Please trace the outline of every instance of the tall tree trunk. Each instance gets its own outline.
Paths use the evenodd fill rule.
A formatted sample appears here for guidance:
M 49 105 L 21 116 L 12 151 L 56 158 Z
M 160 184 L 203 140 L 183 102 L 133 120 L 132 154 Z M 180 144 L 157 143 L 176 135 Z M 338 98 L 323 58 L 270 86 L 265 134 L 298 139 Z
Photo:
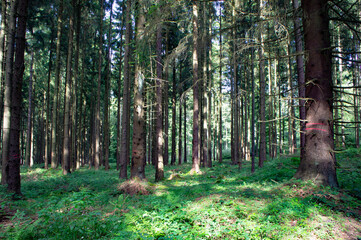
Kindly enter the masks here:
M 156 123 L 156 140 L 157 138 L 156 145 L 156 170 L 155 181 L 161 181 L 164 177 L 163 149 L 163 113 L 162 109 L 163 97 L 162 91 L 163 86 L 162 81 L 162 60 L 161 56 L 162 48 L 162 26 L 160 25 L 157 30 L 156 45 L 157 62 L 157 66 L 156 95 L 156 112 L 157 116 Z M 172 151 L 172 163 L 173 161 L 173 153 Z
M 20 165 L 20 130 L 21 116 L 22 94 L 22 87 L 24 68 L 25 70 L 24 58 L 26 39 L 26 32 L 27 14 L 28 0 L 19 0 L 19 7 L 14 9 L 15 12 L 17 9 L 18 18 L 16 35 L 17 37 L 15 43 L 16 47 L 14 69 L 11 96 L 11 124 L 9 150 L 9 160 L 8 164 L 9 169 L 8 182 L 8 190 L 15 193 L 20 194 L 21 192 Z M 11 16 L 13 11 L 10 11 Z M 11 27 L 8 29 L 11 30 Z M 17 5 L 15 2 L 15 6 Z M 10 17 L 10 21 L 12 20 Z
M 63 0 L 60 0 L 59 5 L 58 11 L 57 30 L 56 53 L 55 71 L 54 94 L 53 102 L 51 132 L 51 168 L 57 168 L 58 166 L 57 145 L 57 131 L 58 109 L 59 93 L 60 71 L 60 64 L 61 58 L 60 54 L 61 48 L 62 25 L 63 5 Z
M 187 133 L 186 135 L 187 131 L 187 118 L 186 120 L 187 114 L 186 109 L 187 105 L 186 102 L 187 98 L 185 93 L 184 96 L 183 102 L 184 112 L 184 118 L 183 116 L 184 122 L 183 121 L 184 125 L 183 127 L 184 147 L 184 155 L 183 153 L 184 161 L 182 162 L 187 163 Z
M 95 147 L 94 152 L 95 150 L 94 166 L 95 170 L 98 170 L 101 163 L 101 158 L 102 153 L 100 145 L 101 130 L 100 111 L 100 104 L 101 90 L 102 68 L 102 61 L 103 55 L 102 57 L 103 51 L 102 52 L 103 44 L 103 10 L 104 0 L 100 0 L 101 7 L 100 12 L 100 17 L 99 22 L 100 26 L 99 33 L 99 39 L 98 60 L 98 76 L 96 104 L 95 115 Z
M 191 173 L 200 173 L 200 161 L 199 157 L 200 153 L 199 144 L 199 99 L 198 64 L 198 10 L 197 1 L 193 1 L 193 58 L 193 129 L 192 152 L 192 166 Z
M 263 35 L 262 30 L 263 32 L 263 24 L 261 21 L 260 25 L 259 42 L 260 46 L 258 51 L 259 57 L 259 69 L 260 91 L 260 133 L 259 131 L 260 137 L 259 158 L 259 164 L 258 162 L 259 167 L 263 167 L 264 162 L 266 159 L 266 132 L 265 111 L 265 79 L 264 66 L 265 68 L 264 59 L 264 52 Z M 263 14 L 263 0 L 259 0 L 259 17 L 261 18 Z
M 64 127 L 63 150 L 62 148 L 63 155 L 63 159 L 62 163 L 63 175 L 66 175 L 70 173 L 71 161 L 71 153 L 70 149 L 71 141 L 70 131 L 71 125 L 70 119 L 71 119 L 70 115 L 71 107 L 71 92 L 73 87 L 72 80 L 72 66 L 73 44 L 73 34 L 74 30 L 73 23 L 73 14 L 74 8 L 70 12 L 69 22 L 68 43 L 67 64 L 66 69 L 67 69 L 66 73 L 65 92 L 65 97 L 64 102 L 65 100 L 64 106 L 65 104 L 64 113 Z M 73 7 L 75 6 L 74 1 L 76 0 L 72 0 L 73 2 Z
M 5 58 L 4 58 L 6 51 L 5 44 L 7 29 L 7 25 L 6 18 L 7 10 L 6 8 L 8 0 L 2 0 L 1 3 L 1 18 L 0 39 L 0 125 L 2 126 L 3 115 L 4 111 L 3 106 L 4 108 L 4 103 L 5 73 Z M 3 129 L 1 127 L 0 132 L 0 137 Z
M 27 126 L 27 131 L 26 150 L 25 160 L 27 166 L 32 167 L 33 163 L 30 158 L 30 145 L 32 136 L 31 132 L 32 124 L 32 103 L 33 97 L 32 99 L 33 87 L 33 70 L 34 58 L 34 54 L 35 53 L 31 52 L 31 56 L 30 73 L 29 80 L 28 99 L 28 107 Z
M 288 98 L 289 96 L 288 103 L 288 138 L 289 152 L 290 154 L 294 154 L 295 150 L 294 139 L 294 133 L 293 135 L 294 129 L 294 113 L 293 100 L 293 96 L 292 71 L 291 60 L 289 48 L 291 47 L 289 45 L 290 39 L 286 48 L 286 52 L 288 60 L 287 68 L 288 72 Z
M 141 49 L 143 39 L 144 35 L 145 25 L 145 16 L 143 3 L 144 4 L 143 0 L 139 0 L 138 5 L 137 27 L 136 36 L 137 51 L 135 71 L 134 96 L 134 103 L 133 126 L 133 142 L 132 149 L 131 174 L 131 178 L 137 177 L 141 179 L 145 179 L 145 154 L 144 143 L 145 139 L 144 122 L 144 83 L 145 81 L 144 70 L 142 66 L 143 62 L 143 49 Z M 161 159 L 160 158 L 159 164 L 163 164 L 163 159 Z M 162 150 L 159 155 L 162 158 Z
M 7 39 L 6 50 L 7 48 L 6 57 L 6 66 L 4 96 L 3 130 L 2 141 L 2 175 L 1 184 L 9 184 L 9 179 L 10 164 L 9 153 L 10 149 L 9 148 L 11 132 L 10 128 L 11 122 L 12 87 L 13 79 L 14 53 L 15 34 L 16 28 L 16 15 L 18 0 L 10 0 L 9 19 L 7 31 Z
M 81 16 L 81 10 L 82 4 L 78 1 L 76 1 L 76 6 L 74 10 L 74 15 L 76 18 L 76 38 L 74 62 L 74 81 L 73 94 L 72 92 L 73 98 L 73 104 L 72 108 L 73 112 L 73 136 L 72 136 L 74 148 L 73 154 L 74 154 L 73 158 L 75 158 L 74 170 L 80 168 L 81 162 L 81 143 L 82 139 L 81 137 L 82 101 L 83 76 L 80 76 L 81 80 L 80 81 L 80 87 L 79 84 L 79 62 L 80 40 Z M 81 90 L 77 92 L 78 86 Z M 79 105 L 79 114 L 77 108 Z
M 302 160 L 304 156 L 305 146 L 305 121 L 306 117 L 305 100 L 305 82 L 304 61 L 302 53 L 303 49 L 302 39 L 301 26 L 301 19 L 295 14 L 293 15 L 295 16 L 294 21 L 295 36 L 296 44 L 296 51 L 297 55 L 296 59 L 297 65 L 298 85 L 299 91 L 299 98 L 300 98 L 299 102 L 300 108 L 299 106 L 300 118 L 300 153 L 300 157 Z M 299 8 L 299 0 L 293 0 L 293 6 L 295 13 Z
M 163 88 L 164 95 L 162 109 L 163 107 L 164 113 L 163 117 L 164 119 L 164 126 L 163 124 L 164 132 L 164 148 L 163 146 L 164 155 L 163 159 L 164 161 L 164 165 L 168 165 L 169 161 L 169 147 L 168 149 L 169 141 L 169 115 L 169 109 L 168 105 L 169 101 L 168 99 L 169 87 L 169 79 L 168 81 L 169 75 L 169 71 L 168 60 L 167 63 L 165 63 L 163 71 L 164 71 L 164 90 Z M 165 55 L 165 59 L 168 59 L 169 51 L 169 41 L 170 43 L 169 36 L 169 30 L 167 27 L 166 34 L 166 38 L 165 40 L 166 44 Z M 174 159 L 175 162 L 175 155 L 173 160 L 173 154 L 171 157 L 171 163 Z M 175 153 L 172 149 L 172 153 L 176 154 Z
M 176 65 L 175 67 L 176 63 L 175 60 L 172 67 L 172 89 L 173 87 L 172 94 L 172 145 L 171 150 L 172 148 L 171 161 L 171 165 L 174 165 L 176 161 Z
M 126 9 L 126 13 L 125 24 L 126 28 L 125 39 L 124 67 L 123 101 L 122 116 L 122 120 L 121 149 L 119 157 L 120 169 L 120 178 L 125 179 L 127 178 L 127 167 L 129 160 L 129 148 L 127 147 L 129 144 L 130 130 L 129 132 L 130 118 L 130 70 L 131 72 L 130 65 L 131 51 L 130 40 L 132 28 L 131 25 L 131 0 L 127 0 Z
M 124 33 L 123 26 L 125 25 L 124 22 L 125 18 L 123 17 L 122 16 L 121 28 L 121 32 L 119 50 L 119 57 L 120 55 L 119 64 L 119 75 L 118 82 L 117 103 L 117 137 L 116 158 L 116 164 L 118 172 L 120 169 L 120 161 L 121 141 L 121 137 L 122 139 L 121 132 L 121 97 L 122 91 L 121 93 L 122 88 L 122 84 L 121 80 L 123 72 L 122 71 L 122 59 L 123 37 Z M 123 4 L 122 8 L 122 12 L 123 12 L 127 9 L 125 9 L 125 4 Z M 124 105 L 124 100 L 123 103 Z
M 223 160 L 222 154 L 223 156 L 222 149 L 223 145 L 223 141 L 222 116 L 222 69 L 222 62 L 223 58 L 222 51 L 222 7 L 220 4 L 220 17 L 219 44 L 220 48 L 219 59 L 220 57 L 219 66 L 219 76 L 220 74 L 219 81 L 219 97 L 218 110 L 219 114 L 218 127 L 218 160 L 221 164 Z
M 179 122 L 178 135 L 178 163 L 180 166 L 182 162 L 182 102 L 181 93 L 181 89 L 179 86 L 179 94 L 180 98 L 179 105 L 179 113 L 178 118 Z M 183 120 L 186 121 L 184 118 Z M 181 68 L 180 70 L 182 70 Z
M 336 174 L 333 132 L 333 104 L 332 67 L 329 28 L 329 19 L 327 9 L 327 0 L 302 0 L 302 6 L 304 13 L 303 25 L 304 29 L 305 49 L 307 53 L 306 74 L 306 82 L 310 82 L 306 87 L 306 98 L 313 99 L 307 102 L 306 109 L 306 118 L 307 120 L 306 129 L 305 158 L 302 160 L 295 176 L 305 180 L 311 179 L 317 183 L 334 187 L 338 187 Z
M 252 110 L 251 123 L 251 172 L 253 173 L 255 170 L 255 126 L 255 88 L 254 69 L 254 49 L 251 49 L 251 87 L 252 101 L 251 112 Z
M 112 8 L 113 4 L 113 0 L 110 3 L 111 8 L 110 13 L 109 25 L 108 40 L 107 64 L 106 74 L 105 90 L 105 94 L 104 101 L 105 99 L 104 110 L 104 164 L 105 170 L 109 170 L 109 148 L 110 140 L 109 113 L 109 96 L 110 92 L 111 72 L 111 52 L 112 30 L 112 22 L 113 12 Z

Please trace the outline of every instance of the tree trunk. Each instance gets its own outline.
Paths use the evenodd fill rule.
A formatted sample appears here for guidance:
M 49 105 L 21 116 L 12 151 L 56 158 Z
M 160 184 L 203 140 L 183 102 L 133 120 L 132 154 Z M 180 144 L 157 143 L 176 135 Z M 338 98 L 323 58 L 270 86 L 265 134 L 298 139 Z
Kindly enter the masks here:
M 222 151 L 223 143 L 223 137 L 222 130 L 223 132 L 222 125 L 222 78 L 222 62 L 223 58 L 222 51 L 222 8 L 220 4 L 220 23 L 219 38 L 220 38 L 219 42 L 220 50 L 220 54 L 219 59 L 220 57 L 219 66 L 219 76 L 220 74 L 219 81 L 219 99 L 218 110 L 219 114 L 218 129 L 218 159 L 219 163 L 222 163 L 223 159 L 222 155 L 223 155 Z
M 301 162 L 295 177 L 305 180 L 311 179 L 318 184 L 328 185 L 334 187 L 338 187 L 336 174 L 333 132 L 333 98 L 331 50 L 329 30 L 329 21 L 327 9 L 327 0 L 302 0 L 302 7 L 304 12 L 303 27 L 304 25 L 305 49 L 307 54 L 306 75 L 306 82 L 310 82 L 306 87 L 306 98 L 313 99 L 307 102 L 306 109 L 306 117 L 307 121 L 306 128 L 305 158 Z
M 144 143 L 145 139 L 144 122 L 144 99 L 143 95 L 144 91 L 144 80 L 145 82 L 144 69 L 142 68 L 143 54 L 143 49 L 140 47 L 143 40 L 145 27 L 145 18 L 143 6 L 143 0 L 140 0 L 138 4 L 139 9 L 138 9 L 136 38 L 137 52 L 135 71 L 134 96 L 134 104 L 133 127 L 133 140 L 131 168 L 131 178 L 137 177 L 141 179 L 145 179 L 145 154 Z M 163 158 L 159 161 L 163 164 Z M 161 158 L 162 156 L 162 152 L 160 152 Z
M 193 58 L 193 129 L 192 152 L 192 166 L 191 173 L 200 173 L 200 161 L 199 157 L 200 153 L 199 144 L 199 100 L 198 65 L 198 9 L 197 2 L 193 0 Z
M 252 107 L 251 125 L 251 172 L 253 173 L 255 170 L 255 88 L 254 69 L 254 49 L 251 49 L 251 88 L 252 100 L 252 104 L 251 109 Z
M 296 59 L 297 65 L 298 85 L 299 91 L 299 98 L 300 98 L 299 102 L 300 108 L 299 106 L 300 118 L 300 149 L 301 154 L 300 157 L 302 160 L 304 156 L 305 140 L 305 121 L 306 117 L 305 100 L 305 83 L 304 62 L 303 55 L 301 55 L 303 48 L 302 40 L 301 25 L 301 19 L 295 14 L 293 15 L 295 16 L 294 21 L 295 36 L 296 44 L 296 51 L 297 55 Z M 299 0 L 293 0 L 293 6 L 295 13 L 299 8 Z
M 12 119 L 11 118 L 12 91 L 13 76 L 14 54 L 15 33 L 16 29 L 16 15 L 18 0 L 11 0 L 10 3 L 9 21 L 7 31 L 7 39 L 6 50 L 7 48 L 6 57 L 6 72 L 4 94 L 3 132 L 2 141 L 2 175 L 1 184 L 9 184 L 10 158 L 10 152 L 9 145 L 11 140 L 10 137 L 10 127 Z
M 182 162 L 187 163 L 187 133 L 186 135 L 187 131 L 187 118 L 186 120 L 187 114 L 186 109 L 187 105 L 186 103 L 187 97 L 186 99 L 186 94 L 184 94 L 183 104 L 184 110 L 184 115 L 183 119 L 184 119 L 183 123 L 184 123 L 183 129 L 184 145 L 184 155 L 183 153 L 184 161 Z
M 100 144 L 101 131 L 100 110 L 101 85 L 102 73 L 102 61 L 103 55 L 102 57 L 103 51 L 102 52 L 103 44 L 103 10 L 104 0 L 100 1 L 101 6 L 100 13 L 100 17 L 99 21 L 100 27 L 99 31 L 98 62 L 98 76 L 96 104 L 95 115 L 95 147 L 94 151 L 95 156 L 94 161 L 94 166 L 95 170 L 98 170 L 101 163 L 101 158 L 102 156 Z
M 260 92 L 260 133 L 259 131 L 260 137 L 259 158 L 259 167 L 263 167 L 264 162 L 266 159 L 266 132 L 265 111 L 265 89 L 266 85 L 265 83 L 265 79 L 264 66 L 265 68 L 264 59 L 264 52 L 263 35 L 262 30 L 263 32 L 263 24 L 261 21 L 260 26 L 259 42 L 260 46 L 258 51 L 259 57 L 259 70 Z M 263 0 L 259 0 L 259 16 L 261 19 L 263 12 Z
M 104 164 L 105 170 L 109 170 L 109 148 L 110 140 L 109 113 L 109 97 L 110 93 L 111 71 L 111 52 L 112 30 L 112 22 L 113 12 L 112 8 L 113 4 L 113 0 L 110 3 L 111 8 L 110 13 L 109 25 L 108 40 L 107 64 L 106 75 L 105 89 L 105 93 L 104 102 L 105 100 L 104 109 Z
M 15 12 L 17 8 L 18 18 L 16 36 L 16 41 L 15 43 L 16 47 L 14 69 L 11 96 L 11 123 L 9 151 L 9 160 L 8 164 L 9 169 L 8 182 L 8 190 L 15 193 L 19 194 L 21 193 L 20 164 L 20 129 L 21 117 L 22 95 L 22 87 L 24 68 L 25 70 L 24 58 L 26 39 L 27 8 L 28 4 L 28 0 L 19 0 L 19 7 L 14 9 Z M 10 13 L 12 16 L 12 11 Z M 10 17 L 10 21 L 12 20 Z
M 129 141 L 130 133 L 129 129 L 130 121 L 130 70 L 131 72 L 130 65 L 131 52 L 130 45 L 130 38 L 132 29 L 131 24 L 131 0 L 127 0 L 126 9 L 126 17 L 125 22 L 126 26 L 125 41 L 124 66 L 123 102 L 122 115 L 122 120 L 121 149 L 119 157 L 120 169 L 120 178 L 127 179 L 127 167 L 129 160 L 129 150 L 127 146 L 129 146 Z
M 175 64 L 176 66 L 175 60 L 173 64 L 172 77 L 172 89 L 173 87 L 172 94 L 172 148 L 171 161 L 171 165 L 174 165 L 176 161 L 176 68 Z
M 164 177 L 163 149 L 163 114 L 162 107 L 163 95 L 162 91 L 163 86 L 162 81 L 162 61 L 161 57 L 162 47 L 162 26 L 160 25 L 157 30 L 156 44 L 157 60 L 157 66 L 156 95 L 156 139 L 156 170 L 155 181 L 161 181 Z M 172 164 L 173 162 L 173 151 L 172 153 Z
M 28 107 L 27 126 L 27 131 L 26 150 L 25 160 L 27 166 L 32 167 L 32 162 L 30 158 L 30 145 L 32 136 L 31 132 L 32 124 L 32 103 L 33 97 L 32 99 L 33 87 L 33 68 L 34 58 L 34 54 L 35 53 L 31 52 L 31 56 L 30 73 L 29 80 L 28 99 Z
M 54 95 L 53 102 L 51 132 L 51 168 L 54 168 L 53 169 L 58 167 L 57 145 L 57 131 L 58 109 L 59 93 L 60 71 L 60 64 L 61 58 L 60 54 L 61 48 L 62 24 L 63 4 L 63 0 L 60 0 L 59 5 L 58 11 L 57 30 L 56 53 L 55 72 L 56 70 L 55 77 L 55 81 L 53 85 L 54 85 Z
M 71 104 L 71 95 L 72 87 L 74 87 L 72 83 L 72 65 L 73 43 L 73 34 L 74 30 L 73 25 L 73 13 L 74 9 L 72 9 L 69 19 L 68 47 L 66 73 L 65 92 L 64 125 L 64 130 L 63 135 L 64 133 L 63 144 L 63 162 L 62 160 L 63 175 L 66 175 L 70 173 L 71 161 L 71 150 L 70 152 L 71 144 L 70 130 L 71 126 L 70 118 Z M 74 5 L 74 0 L 73 0 L 73 7 Z

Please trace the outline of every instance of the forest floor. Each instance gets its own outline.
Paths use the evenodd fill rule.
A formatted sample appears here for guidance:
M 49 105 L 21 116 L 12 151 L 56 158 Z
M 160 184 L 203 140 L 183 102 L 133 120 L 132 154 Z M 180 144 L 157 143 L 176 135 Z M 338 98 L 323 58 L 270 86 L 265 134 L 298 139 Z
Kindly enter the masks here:
M 212 168 L 202 168 L 203 175 L 189 175 L 190 164 L 165 167 L 165 180 L 154 184 L 154 170 L 152 166 L 146 166 L 146 174 L 149 182 L 123 183 L 118 177 L 118 172 L 114 169 L 107 171 L 101 170 L 97 171 L 83 168 L 67 176 L 62 176 L 61 170 L 44 170 L 39 166 L 32 169 L 22 168 L 22 186 L 23 198 L 16 200 L 6 192 L 4 187 L 0 187 L 0 239 L 361 239 L 361 150 L 350 149 L 338 155 L 338 179 L 341 187 L 337 190 L 324 187 L 317 187 L 311 182 L 302 182 L 292 178 L 299 163 L 299 157 L 286 156 L 267 161 L 263 169 L 257 169 L 254 174 L 250 174 L 250 162 L 245 162 L 241 171 L 237 166 L 230 165 L 230 160 L 226 155 L 223 164 L 215 163 Z M 133 194 L 136 188 L 140 193 L 132 195 L 123 192 L 130 189 Z

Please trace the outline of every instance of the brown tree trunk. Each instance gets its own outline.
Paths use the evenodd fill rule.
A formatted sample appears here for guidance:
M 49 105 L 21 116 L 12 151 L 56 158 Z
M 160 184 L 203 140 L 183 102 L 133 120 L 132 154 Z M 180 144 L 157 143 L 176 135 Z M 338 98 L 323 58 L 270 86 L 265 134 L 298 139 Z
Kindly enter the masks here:
M 306 98 L 313 99 L 307 102 L 306 109 L 306 120 L 307 118 L 306 131 L 305 156 L 302 160 L 295 176 L 304 180 L 312 179 L 318 184 L 328 185 L 334 187 L 338 187 L 338 184 L 336 175 L 333 133 L 333 99 L 331 48 L 329 30 L 329 19 L 327 9 L 327 0 L 302 0 L 302 6 L 304 13 L 303 23 L 304 29 L 305 49 L 307 54 L 306 73 L 306 82 L 310 82 L 306 87 Z
M 222 116 L 222 68 L 222 62 L 223 58 L 222 51 L 222 8 L 220 5 L 220 23 L 219 38 L 220 38 L 219 42 L 220 50 L 220 54 L 219 59 L 220 57 L 219 66 L 219 76 L 220 74 L 219 81 L 219 97 L 218 110 L 219 114 L 218 125 L 218 159 L 219 163 L 222 163 L 223 159 L 222 155 L 223 155 L 222 151 L 223 145 L 223 141 Z
M 187 114 L 186 108 L 187 106 L 186 102 L 187 98 L 185 93 L 184 95 L 183 104 L 184 110 L 184 114 L 183 112 L 184 116 L 183 118 L 184 120 L 183 132 L 184 142 L 183 140 L 184 144 L 184 153 L 183 155 L 184 161 L 182 162 L 187 163 L 187 133 L 186 135 L 187 129 L 187 118 L 186 120 Z
M 157 72 L 156 89 L 156 146 L 156 170 L 155 181 L 161 181 L 164 177 L 163 149 L 163 145 L 164 141 L 163 136 L 163 113 L 162 108 L 163 98 L 162 87 L 163 89 L 162 78 L 162 61 L 161 57 L 162 47 L 162 26 L 160 25 L 157 30 L 156 43 L 157 64 L 156 65 Z M 172 163 L 173 161 L 173 153 L 172 151 Z
M 10 132 L 9 155 L 9 160 L 8 164 L 9 169 L 8 182 L 8 190 L 15 193 L 19 194 L 21 193 L 20 164 L 20 125 L 21 121 L 22 89 L 23 75 L 25 67 L 24 62 L 24 58 L 26 39 L 27 8 L 28 4 L 28 0 L 19 0 L 19 7 L 14 9 L 15 12 L 17 8 L 18 18 L 16 35 L 17 37 L 15 43 L 16 47 L 14 69 L 14 73 L 13 78 L 11 96 L 11 128 Z M 12 8 L 10 13 L 12 16 Z M 10 17 L 10 21 L 12 20 Z
M 7 31 L 6 58 L 6 64 L 4 96 L 3 130 L 2 141 L 2 176 L 1 183 L 6 185 L 9 181 L 10 161 L 9 157 L 10 151 L 9 147 L 11 134 L 10 127 L 12 119 L 11 117 L 12 92 L 14 57 L 15 31 L 16 31 L 16 15 L 18 0 L 11 0 L 10 5 L 9 18 Z
M 176 72 L 175 61 L 174 61 L 172 69 L 172 89 L 173 87 L 172 94 L 172 148 L 171 161 L 171 165 L 174 165 L 176 161 Z
M 97 94 L 96 100 L 95 119 L 95 142 L 94 157 L 95 155 L 94 162 L 94 166 L 95 170 L 98 170 L 101 163 L 102 153 L 100 145 L 101 126 L 100 115 L 100 101 L 101 89 L 102 67 L 102 61 L 103 55 L 102 57 L 103 51 L 102 52 L 103 44 L 103 10 L 104 0 L 100 1 L 101 6 L 100 13 L 100 17 L 99 21 L 100 27 L 99 31 L 98 62 L 98 73 Z
M 58 109 L 59 93 L 60 71 L 60 62 L 61 58 L 60 54 L 61 48 L 62 24 L 63 4 L 63 0 L 60 0 L 59 5 L 58 11 L 57 30 L 56 53 L 55 72 L 54 93 L 53 102 L 51 132 L 51 168 L 54 168 L 53 169 L 58 167 L 57 145 L 57 131 Z
M 113 0 L 110 3 L 110 15 L 109 24 L 108 41 L 107 62 L 106 76 L 105 89 L 105 93 L 104 102 L 105 100 L 104 109 L 104 164 L 105 170 L 109 170 L 109 149 L 110 139 L 109 112 L 109 97 L 110 93 L 111 71 L 111 52 L 112 30 L 112 22 L 113 12 L 112 8 L 113 4 Z
M 25 153 L 26 153 L 25 157 L 25 161 L 27 166 L 32 167 L 33 163 L 30 158 L 30 147 L 32 136 L 31 127 L 32 129 L 32 113 L 33 115 L 32 108 L 32 103 L 33 97 L 32 99 L 33 87 L 33 68 L 34 58 L 34 54 L 35 53 L 31 52 L 31 56 L 30 73 L 29 80 L 28 99 L 28 107 L 27 126 L 27 132 L 26 149 Z
M 295 35 L 296 45 L 296 51 L 297 55 L 296 59 L 297 65 L 298 85 L 299 91 L 299 98 L 300 98 L 299 102 L 300 108 L 299 106 L 300 118 L 300 144 L 301 160 L 304 156 L 305 138 L 305 121 L 306 117 L 305 100 L 305 81 L 304 62 L 303 55 L 301 55 L 303 48 L 301 28 L 301 19 L 295 15 L 294 22 Z M 293 0 L 293 6 L 295 13 L 299 7 L 299 0 Z
M 193 58 L 193 129 L 192 152 L 192 166 L 191 173 L 200 173 L 200 161 L 199 157 L 200 153 L 199 144 L 199 100 L 198 65 L 198 10 L 197 1 L 193 1 Z
M 145 82 L 144 69 L 142 68 L 143 54 L 143 49 L 141 49 L 143 39 L 144 35 L 145 25 L 145 18 L 143 6 L 143 0 L 140 0 L 138 4 L 139 10 L 137 18 L 137 28 L 136 34 L 137 54 L 135 70 L 134 97 L 134 104 L 133 127 L 133 141 L 132 150 L 131 173 L 131 178 L 137 177 L 141 179 L 145 179 L 145 154 L 144 143 L 145 139 L 144 122 L 144 80 Z M 161 158 L 162 156 L 162 152 L 160 152 Z M 163 163 L 162 158 L 160 163 Z
M 258 52 L 259 56 L 259 70 L 260 92 L 260 133 L 259 131 L 260 136 L 259 157 L 259 164 L 258 162 L 259 167 L 263 167 L 264 162 L 266 159 L 266 132 L 265 111 L 265 79 L 264 66 L 265 68 L 264 59 L 264 52 L 263 35 L 262 30 L 263 32 L 263 23 L 260 23 L 259 43 L 260 45 Z M 261 19 L 263 12 L 263 0 L 259 0 L 259 16 Z
M 63 175 L 66 175 L 72 172 L 70 170 L 71 164 L 71 139 L 70 132 L 71 124 L 70 120 L 71 120 L 70 114 L 71 110 L 71 92 L 73 87 L 72 80 L 72 65 L 73 43 L 73 34 L 74 30 L 73 25 L 73 13 L 74 9 L 71 10 L 69 21 L 68 46 L 66 73 L 65 92 L 65 97 L 64 102 L 65 100 L 64 106 L 65 104 L 64 113 L 64 130 L 63 134 L 64 134 L 62 150 L 63 154 L 63 159 L 62 163 Z M 74 0 L 73 0 L 73 8 L 74 6 Z
M 121 147 L 119 158 L 118 160 L 120 164 L 120 178 L 127 179 L 127 167 L 129 160 L 129 148 L 126 146 L 129 146 L 129 141 L 130 133 L 129 129 L 130 121 L 130 70 L 131 72 L 130 65 L 131 51 L 130 42 L 130 38 L 132 29 L 131 24 L 131 0 L 127 0 L 126 9 L 126 13 L 125 24 L 126 28 L 125 39 L 124 67 L 123 101 L 122 114 L 122 127 L 121 142 L 120 149 Z

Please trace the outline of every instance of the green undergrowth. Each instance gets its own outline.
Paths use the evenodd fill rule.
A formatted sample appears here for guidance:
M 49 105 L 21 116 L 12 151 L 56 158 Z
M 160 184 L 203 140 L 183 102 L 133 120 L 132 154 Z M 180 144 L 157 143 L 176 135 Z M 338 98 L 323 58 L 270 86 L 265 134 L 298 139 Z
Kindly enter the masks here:
M 292 178 L 299 163 L 299 158 L 295 156 L 285 156 L 266 162 L 264 168 L 256 170 L 254 174 L 250 174 L 250 162 L 244 162 L 241 171 L 238 166 L 230 165 L 230 159 L 225 159 L 223 163 L 214 163 L 212 168 L 202 168 L 202 175 L 189 175 L 190 163 L 179 166 L 166 166 L 165 171 L 165 181 L 154 183 L 154 170 L 151 165 L 146 168 L 148 183 L 142 183 L 149 192 L 131 195 L 122 192 L 122 184 L 114 165 L 110 171 L 96 171 L 83 168 L 67 176 L 62 176 L 60 170 L 45 170 L 39 167 L 22 169 L 22 190 L 24 197 L 14 202 L 12 196 L 7 194 L 4 187 L 0 187 L 0 238 L 7 239 L 358 239 L 361 235 L 361 198 L 360 194 L 361 178 L 360 150 L 352 149 L 337 155 L 338 177 L 341 188 L 337 190 L 324 187 L 317 187 L 311 181 L 303 182 Z

